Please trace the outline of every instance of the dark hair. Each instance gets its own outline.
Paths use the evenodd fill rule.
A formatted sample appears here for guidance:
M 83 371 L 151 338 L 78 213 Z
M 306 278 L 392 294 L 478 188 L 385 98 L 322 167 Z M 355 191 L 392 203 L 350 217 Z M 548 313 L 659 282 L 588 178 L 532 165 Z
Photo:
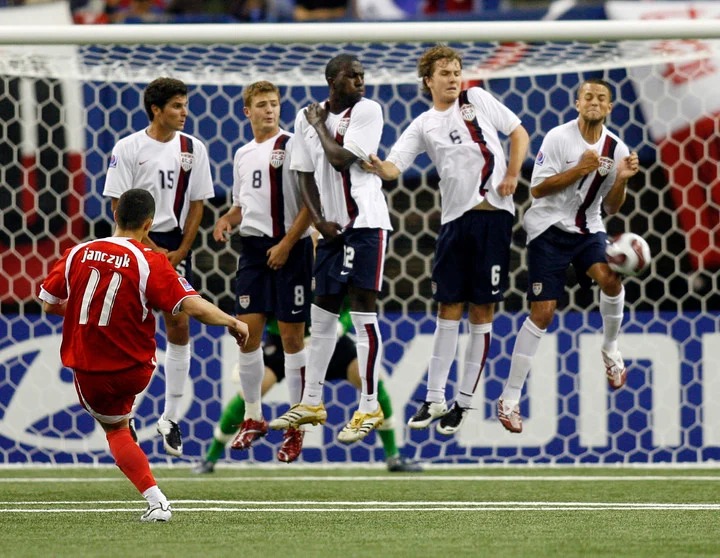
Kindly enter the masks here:
M 578 88 L 576 94 L 576 99 L 580 99 L 580 92 L 585 84 L 595 84 L 600 85 L 604 87 L 608 90 L 609 94 L 609 99 L 612 103 L 613 97 L 613 91 L 612 87 L 608 82 L 603 79 L 599 78 L 588 78 L 581 83 Z
M 357 56 L 349 54 L 340 54 L 331 59 L 327 64 L 325 70 L 325 76 L 326 80 L 335 79 L 340 72 L 355 62 L 359 62 L 359 58 Z
M 133 188 L 123 193 L 119 199 L 116 208 L 116 220 L 118 227 L 124 230 L 136 230 L 142 227 L 148 218 L 152 218 L 155 213 L 155 201 L 152 195 L 146 190 L 137 188 Z
M 445 45 L 437 45 L 430 48 L 423 53 L 418 61 L 418 76 L 422 82 L 422 91 L 428 94 L 429 90 L 425 80 L 433 75 L 436 63 L 440 60 L 445 60 L 450 61 L 457 60 L 461 70 L 463 66 L 462 56 L 457 50 Z
M 152 108 L 153 105 L 163 108 L 168 102 L 172 98 L 177 95 L 182 95 L 187 96 L 188 90 L 184 82 L 173 78 L 166 77 L 162 77 L 154 80 L 147 86 L 144 92 L 144 107 L 150 121 L 154 119 Z

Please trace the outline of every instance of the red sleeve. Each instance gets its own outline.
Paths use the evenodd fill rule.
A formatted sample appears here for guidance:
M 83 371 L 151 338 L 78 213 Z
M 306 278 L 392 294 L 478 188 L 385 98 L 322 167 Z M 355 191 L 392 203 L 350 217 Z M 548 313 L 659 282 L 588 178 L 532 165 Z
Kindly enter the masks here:
M 46 278 L 41 285 L 41 294 L 43 290 L 61 302 L 67 300 L 68 296 L 66 277 L 65 277 L 67 258 L 70 252 L 69 248 L 58 261 L 54 265 Z M 53 303 L 57 302 L 46 300 L 46 302 Z M 42 296 L 41 299 L 45 300 Z
M 199 296 L 186 279 L 178 274 L 164 254 L 149 252 L 145 254 L 149 264 L 150 270 L 146 288 L 146 296 L 151 307 L 167 312 L 172 312 L 183 299 L 189 296 Z

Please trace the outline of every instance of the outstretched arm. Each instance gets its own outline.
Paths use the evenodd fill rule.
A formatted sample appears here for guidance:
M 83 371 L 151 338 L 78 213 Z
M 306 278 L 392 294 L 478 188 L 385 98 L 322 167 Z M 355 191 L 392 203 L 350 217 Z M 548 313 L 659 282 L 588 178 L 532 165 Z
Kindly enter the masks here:
M 216 325 L 227 326 L 229 332 L 236 340 L 240 346 L 244 345 L 248 337 L 248 329 L 246 324 L 227 314 L 200 296 L 191 296 L 183 300 L 181 304 L 181 309 L 190 316 L 208 325 Z
M 389 181 L 397 179 L 401 173 L 400 169 L 393 163 L 389 161 L 382 161 L 376 154 L 370 154 L 369 156 L 370 162 L 368 166 L 364 165 L 363 168 L 378 175 L 382 180 Z

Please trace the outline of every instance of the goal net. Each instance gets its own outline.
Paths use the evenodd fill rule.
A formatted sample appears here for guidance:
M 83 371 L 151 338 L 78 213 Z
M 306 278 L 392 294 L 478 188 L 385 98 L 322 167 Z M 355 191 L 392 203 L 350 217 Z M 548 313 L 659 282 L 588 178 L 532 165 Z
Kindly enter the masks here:
M 625 26 L 603 27 L 604 36 L 588 37 L 582 24 L 573 38 L 560 23 L 537 27 L 523 39 L 520 30 L 499 32 L 492 24 L 444 24 L 412 28 L 413 36 L 445 41 L 462 52 L 467 84 L 481 84 L 520 116 L 532 139 L 516 199 L 518 209 L 512 251 L 511 286 L 497 316 L 487 366 L 464 428 L 450 439 L 431 430 L 410 433 L 405 424 L 424 395 L 435 318 L 430 286 L 432 255 L 440 220 L 438 176 L 427 158 L 422 156 L 397 182 L 385 184 L 393 225 L 379 310 L 384 338 L 385 383 L 393 402 L 395 432 L 405 455 L 428 462 L 517 464 L 706 463 L 720 458 L 720 410 L 710 402 L 720 390 L 719 207 L 720 104 L 714 94 L 720 81 L 718 41 L 677 28 L 681 41 L 666 33 L 634 41 Z M 190 86 L 188 131 L 208 145 L 217 196 L 207 206 L 193 255 L 197 290 L 232 313 L 231 282 L 237 263 L 237 244 L 219 245 L 210 235 L 215 221 L 230 204 L 233 152 L 251 139 L 251 128 L 242 113 L 242 87 L 264 78 L 281 86 L 283 127 L 291 130 L 296 113 L 309 103 L 327 97 L 323 66 L 335 53 L 356 53 L 366 68 L 367 96 L 381 103 L 386 118 L 380 154 L 385 154 L 412 119 L 430 107 L 415 77 L 415 60 L 430 43 L 405 41 L 409 26 L 387 24 L 346 30 L 328 26 L 266 26 L 265 36 L 245 37 L 245 27 L 182 26 L 111 29 L 73 28 L 74 44 L 59 35 L 54 46 L 24 44 L 0 45 L 0 114 L 4 144 L 0 152 L 0 261 L 0 463 L 112 463 L 102 432 L 78 405 L 70 371 L 59 360 L 60 322 L 41 313 L 35 294 L 50 265 L 73 243 L 111 234 L 110 203 L 101 195 L 111 150 L 117 140 L 148 125 L 141 96 L 145 84 L 162 74 L 182 79 Z M 648 241 L 655 258 L 647 276 L 626 280 L 627 312 L 619 342 L 629 370 L 627 387 L 609 392 L 600 355 L 601 340 L 597 291 L 582 291 L 573 276 L 554 322 L 542 343 L 520 403 L 525 425 L 522 435 L 507 434 L 496 420 L 495 406 L 508 372 L 516 332 L 526 314 L 527 275 L 523 215 L 530 203 L 528 185 L 534 159 L 546 131 L 575 117 L 574 96 L 580 81 L 599 76 L 613 84 L 616 100 L 608 125 L 640 156 L 641 172 L 630 181 L 627 201 L 619 214 L 606 221 L 609 233 L 635 231 Z M 191 377 L 183 407 L 184 456 L 199 459 L 211 438 L 222 408 L 239 387 L 232 375 L 238 351 L 220 329 L 194 324 Z M 384 459 L 376 434 L 350 447 L 335 442 L 337 434 L 356 407 L 358 394 L 348 382 L 327 382 L 325 396 L 330 422 L 308 431 L 301 461 L 312 463 L 359 463 Z M 138 401 L 136 422 L 141 445 L 153 461 L 167 460 L 154 427 L 163 405 L 163 366 Z M 272 433 L 248 452 L 226 453 L 227 461 L 273 462 L 280 435 Z M 264 397 L 264 416 L 271 418 L 285 411 L 287 392 L 281 383 Z M 459 367 L 452 365 L 447 397 L 453 397 Z M 163 363 L 164 336 L 160 333 L 158 362 Z M 467 336 L 461 335 L 458 357 L 461 362 Z M 538 27 L 549 35 L 537 38 Z

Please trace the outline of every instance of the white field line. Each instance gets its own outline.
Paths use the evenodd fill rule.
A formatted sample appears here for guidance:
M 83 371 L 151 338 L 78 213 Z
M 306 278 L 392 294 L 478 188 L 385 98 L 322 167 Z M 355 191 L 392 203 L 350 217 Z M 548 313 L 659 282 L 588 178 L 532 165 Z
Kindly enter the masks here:
M 179 500 L 173 503 L 173 511 L 178 512 L 245 512 L 302 513 L 349 512 L 356 513 L 379 512 L 391 512 L 506 511 L 510 509 L 514 511 L 615 511 L 620 510 L 643 511 L 672 510 L 679 511 L 695 511 L 720 510 L 720 504 L 683 504 L 661 503 L 607 502 L 446 502 L 429 501 L 409 502 L 397 502 L 297 501 L 273 502 L 255 501 Z M 0 508 L 0 513 L 109 513 L 142 511 L 141 506 L 127 507 L 132 502 L 124 501 L 99 501 L 95 502 L 65 501 L 54 502 L 44 501 L 28 502 L 0 502 L 0 506 L 10 506 Z M 111 507 L 97 507 L 99 504 L 117 504 Z M 47 507 L 13 507 L 30 505 Z M 56 507 L 74 505 L 80 507 Z M 188 506 L 178 506 L 178 504 L 188 504 Z
M 238 477 L 196 475 L 185 477 L 164 477 L 161 472 L 155 477 L 163 483 L 174 482 L 207 482 L 211 480 L 222 482 L 377 482 L 385 481 L 432 482 L 468 481 L 475 482 L 495 482 L 499 481 L 516 482 L 628 482 L 651 481 L 687 481 L 716 482 L 720 481 L 720 475 L 606 475 L 602 476 L 544 475 L 502 475 L 498 476 L 488 475 L 420 475 L 416 474 L 402 475 L 392 474 L 373 476 L 333 476 L 313 475 L 279 476 L 268 475 L 256 476 L 236 476 Z M 111 477 L 17 477 L 0 477 L 0 483 L 92 483 L 115 482 L 126 483 L 127 479 L 121 476 Z

